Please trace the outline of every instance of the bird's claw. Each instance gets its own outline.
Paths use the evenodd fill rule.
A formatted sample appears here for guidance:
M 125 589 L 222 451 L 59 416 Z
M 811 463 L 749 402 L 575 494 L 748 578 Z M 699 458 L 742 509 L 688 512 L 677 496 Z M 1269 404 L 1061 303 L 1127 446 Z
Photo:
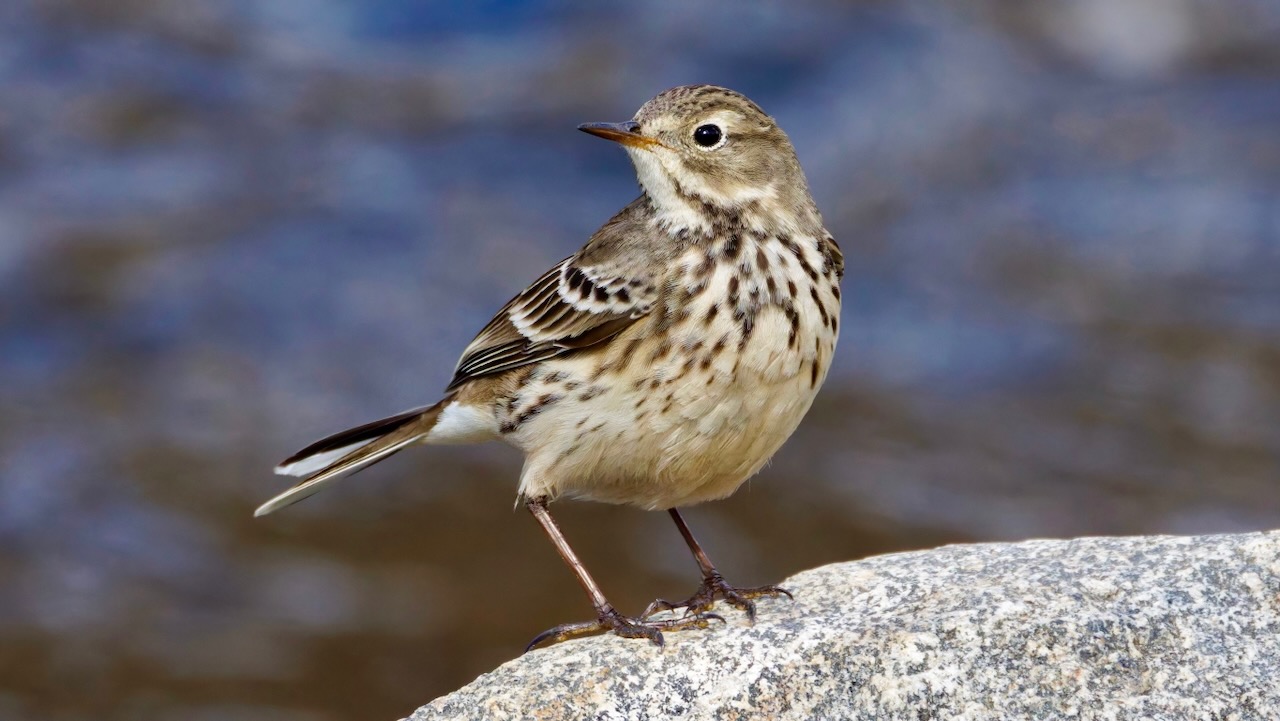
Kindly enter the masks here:
M 663 599 L 658 599 L 649 604 L 641 618 L 646 619 L 659 612 L 684 609 L 686 616 L 704 614 L 712 607 L 717 599 L 722 599 L 736 608 L 745 612 L 752 623 L 756 619 L 756 605 L 752 599 L 767 597 L 785 596 L 790 600 L 795 600 L 789 591 L 779 586 L 771 585 L 754 588 L 737 588 L 729 585 L 718 573 L 704 579 L 698 590 L 688 599 L 682 602 L 676 603 Z
M 624 616 L 612 608 L 600 614 L 596 621 L 562 624 L 539 634 L 525 648 L 525 653 L 538 647 L 578 638 L 610 632 L 625 638 L 646 638 L 656 646 L 663 647 L 666 642 L 661 631 L 677 631 L 708 628 L 711 621 L 726 622 L 719 614 L 701 612 L 687 613 L 682 617 L 673 619 L 651 620 L 645 616 L 634 618 Z

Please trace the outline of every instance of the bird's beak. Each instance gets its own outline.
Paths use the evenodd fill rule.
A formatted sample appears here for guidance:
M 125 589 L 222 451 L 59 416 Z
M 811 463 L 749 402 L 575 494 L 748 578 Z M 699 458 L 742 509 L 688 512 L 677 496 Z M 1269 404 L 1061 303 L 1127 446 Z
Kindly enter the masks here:
M 625 146 L 641 148 L 653 145 L 662 145 L 655 139 L 646 137 L 639 134 L 639 124 L 634 121 L 627 121 L 619 123 L 605 123 L 601 122 L 585 123 L 578 126 L 579 130 L 599 137 L 617 142 Z

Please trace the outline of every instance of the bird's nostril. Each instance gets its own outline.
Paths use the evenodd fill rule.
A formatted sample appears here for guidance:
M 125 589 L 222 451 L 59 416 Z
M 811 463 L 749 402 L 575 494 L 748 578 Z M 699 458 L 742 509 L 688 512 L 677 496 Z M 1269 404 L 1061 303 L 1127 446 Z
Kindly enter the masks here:
M 639 133 L 640 129 L 640 124 L 635 121 L 627 121 L 621 124 L 624 130 L 631 133 Z

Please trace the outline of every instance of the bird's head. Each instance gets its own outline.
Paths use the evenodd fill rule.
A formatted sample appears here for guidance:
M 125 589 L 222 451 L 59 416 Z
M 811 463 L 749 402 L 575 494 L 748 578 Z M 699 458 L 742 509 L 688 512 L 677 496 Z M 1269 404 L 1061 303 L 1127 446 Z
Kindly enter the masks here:
M 773 213 L 789 210 L 796 213 L 812 205 L 806 182 L 788 137 L 761 108 L 741 94 L 719 86 L 693 85 L 668 89 L 643 105 L 631 121 L 619 123 L 588 123 L 578 127 L 584 131 L 622 144 L 633 160 L 641 185 L 660 211 L 676 218 L 699 207 L 735 211 L 754 206 Z

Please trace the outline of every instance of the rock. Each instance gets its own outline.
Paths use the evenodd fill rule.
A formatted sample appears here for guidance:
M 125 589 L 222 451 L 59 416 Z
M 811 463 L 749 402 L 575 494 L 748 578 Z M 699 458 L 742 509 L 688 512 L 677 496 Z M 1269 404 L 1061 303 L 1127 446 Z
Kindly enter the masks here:
M 1247 719 L 1280 717 L 1280 532 L 1241 535 L 1111 538 L 956 546 L 831 565 L 800 573 L 786 582 L 796 600 L 762 600 L 754 627 L 732 608 L 721 609 L 730 623 L 707 630 L 667 634 L 667 648 L 609 636 L 574 641 L 526 654 L 419 709 L 411 719 L 910 719 Z

